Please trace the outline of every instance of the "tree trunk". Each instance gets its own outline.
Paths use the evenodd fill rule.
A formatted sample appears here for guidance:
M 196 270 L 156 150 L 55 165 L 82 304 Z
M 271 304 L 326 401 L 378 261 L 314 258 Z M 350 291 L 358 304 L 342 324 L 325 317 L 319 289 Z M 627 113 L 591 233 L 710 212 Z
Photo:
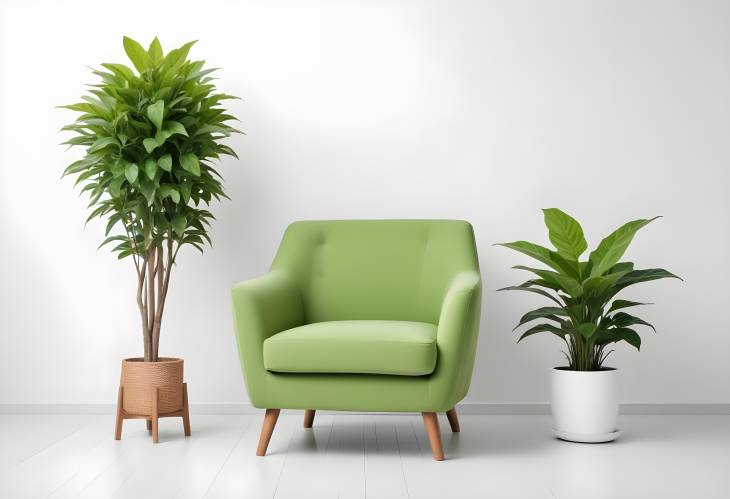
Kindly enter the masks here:
M 170 276 L 176 252 L 173 252 L 173 241 L 169 238 L 166 245 L 162 244 L 152 248 L 140 256 L 141 264 L 137 266 L 138 275 L 137 302 L 141 317 L 144 347 L 144 360 L 148 362 L 156 362 L 159 358 L 159 339 L 161 327 L 161 322 L 168 289 Z

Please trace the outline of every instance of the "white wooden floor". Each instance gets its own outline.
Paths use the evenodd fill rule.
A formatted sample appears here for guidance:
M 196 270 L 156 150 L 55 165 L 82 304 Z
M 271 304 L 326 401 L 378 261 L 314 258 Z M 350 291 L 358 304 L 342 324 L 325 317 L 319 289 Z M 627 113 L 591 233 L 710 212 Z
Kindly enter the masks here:
M 184 438 L 179 419 L 161 420 L 160 443 L 152 446 L 142 421 L 126 421 L 122 442 L 113 441 L 113 416 L 0 416 L 0 497 L 167 498 L 416 498 L 513 498 L 528 499 L 657 498 L 706 499 L 730 497 L 730 416 L 622 416 L 621 423 L 624 434 L 616 443 L 598 445 L 566 443 L 551 438 L 549 416 L 460 416 L 462 433 L 452 435 L 444 418 L 441 422 L 447 461 L 433 462 L 420 416 L 317 415 L 313 430 L 302 429 L 302 416 L 281 414 L 266 458 L 254 456 L 262 416 L 192 416 L 193 437 Z

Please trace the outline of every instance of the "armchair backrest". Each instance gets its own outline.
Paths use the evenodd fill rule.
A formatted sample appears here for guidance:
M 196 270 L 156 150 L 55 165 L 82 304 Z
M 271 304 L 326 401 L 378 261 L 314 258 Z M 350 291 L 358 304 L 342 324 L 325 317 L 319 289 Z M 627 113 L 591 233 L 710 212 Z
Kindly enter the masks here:
M 306 221 L 293 223 L 287 229 L 272 266 L 272 270 L 284 270 L 297 285 L 302 295 L 305 323 L 338 320 L 405 320 L 438 323 L 441 305 L 448 285 L 459 272 L 479 269 L 473 231 L 469 222 L 453 220 L 364 220 L 360 221 Z

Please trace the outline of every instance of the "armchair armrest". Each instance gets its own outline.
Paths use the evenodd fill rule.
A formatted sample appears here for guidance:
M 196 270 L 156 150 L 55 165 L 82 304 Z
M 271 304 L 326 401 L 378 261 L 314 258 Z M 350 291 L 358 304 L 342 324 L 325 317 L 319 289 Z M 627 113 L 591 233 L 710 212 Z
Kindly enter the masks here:
M 263 342 L 272 335 L 303 324 L 303 309 L 301 295 L 297 287 L 282 270 L 274 270 L 260 277 L 236 284 L 232 289 L 232 301 L 235 330 L 239 356 L 249 396 L 255 406 L 260 391 L 266 389 L 263 378 L 266 374 L 263 362 Z
M 466 395 L 470 384 L 476 351 L 481 307 L 481 276 L 477 270 L 460 272 L 453 278 L 443 300 L 437 332 L 437 345 L 438 349 L 437 366 L 433 376 L 433 385 L 431 396 L 443 410 L 448 410 Z

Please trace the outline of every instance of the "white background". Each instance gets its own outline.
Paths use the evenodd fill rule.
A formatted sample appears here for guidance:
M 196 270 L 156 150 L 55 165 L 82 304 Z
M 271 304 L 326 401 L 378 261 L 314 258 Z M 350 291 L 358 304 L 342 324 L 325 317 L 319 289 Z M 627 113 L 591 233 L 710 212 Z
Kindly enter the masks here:
M 99 222 L 83 227 L 87 202 L 74 193 L 71 179 L 59 180 L 60 172 L 82 152 L 64 150 L 58 130 L 75 116 L 54 106 L 78 101 L 86 83 L 95 82 L 86 66 L 125 61 L 120 38 L 127 34 L 146 44 L 157 34 L 166 49 L 199 38 L 191 54 L 219 68 L 219 89 L 246 98 L 229 104 L 247 134 L 230 141 L 242 159 L 225 161 L 222 169 L 232 201 L 215 206 L 214 247 L 202 257 L 192 249 L 183 252 L 174 275 L 162 333 L 161 354 L 184 356 L 192 403 L 247 403 L 236 353 L 229 302 L 230 285 L 266 271 L 288 222 L 316 218 L 464 218 L 476 229 L 485 290 L 478 358 L 468 402 L 547 402 L 549 369 L 563 360 L 554 337 L 534 337 L 517 346 L 511 328 L 522 313 L 543 302 L 528 296 L 493 291 L 526 278 L 509 266 L 527 261 L 492 243 L 520 239 L 548 243 L 539 208 L 559 206 L 583 222 L 591 245 L 629 219 L 664 215 L 639 234 L 627 256 L 641 267 L 665 267 L 687 279 L 639 285 L 625 297 L 656 302 L 641 312 L 660 332 L 645 332 L 641 354 L 622 344 L 609 361 L 622 372 L 622 403 L 730 403 L 728 171 L 730 159 L 730 3 L 705 1 L 486 1 L 193 2 L 31 2 L 2 2 L 0 7 L 0 404 L 114 403 L 121 358 L 142 353 L 132 265 L 96 248 L 104 230 Z

